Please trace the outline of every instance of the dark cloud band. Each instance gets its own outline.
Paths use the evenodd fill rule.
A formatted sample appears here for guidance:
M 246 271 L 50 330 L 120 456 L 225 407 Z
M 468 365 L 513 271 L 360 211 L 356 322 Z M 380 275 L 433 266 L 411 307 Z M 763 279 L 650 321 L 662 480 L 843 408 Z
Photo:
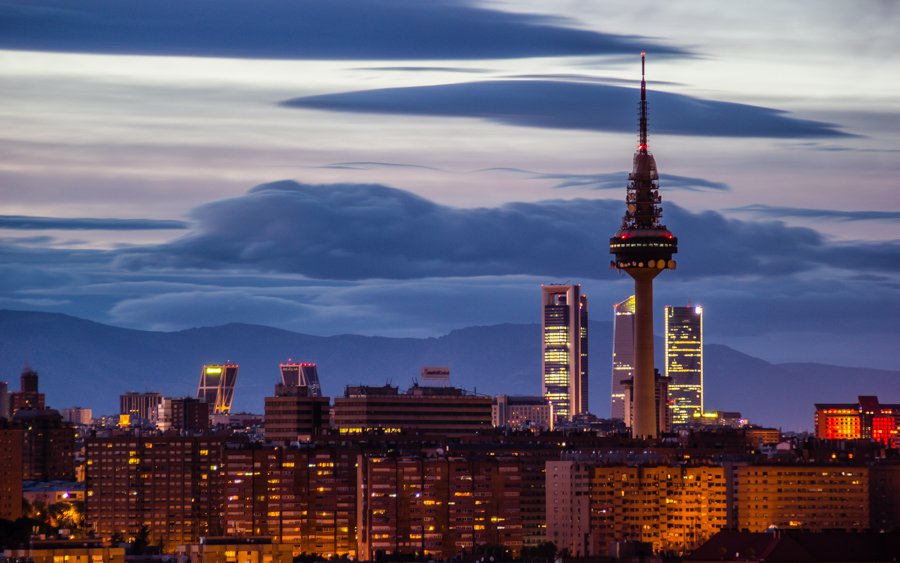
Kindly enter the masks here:
M 686 54 L 684 50 L 635 36 L 610 34 L 568 27 L 560 17 L 508 13 L 479 7 L 465 1 L 435 0 L 424 2 L 413 0 L 191 0 L 130 0 L 45 0 L 37 4 L 28 0 L 14 0 L 0 5 L 0 48 L 10 49 L 73 52 L 285 59 L 356 60 L 405 60 L 488 59 L 544 56 L 634 54 L 649 48 L 656 54 Z
M 869 210 L 853 211 L 834 210 L 807 208 L 796 208 L 764 205 L 758 204 L 728 209 L 728 211 L 753 213 L 754 215 L 777 218 L 795 218 L 828 219 L 847 221 L 886 220 L 892 221 L 900 218 L 900 211 L 873 211 Z
M 162 246 L 123 251 L 117 264 L 135 270 L 160 268 L 239 269 L 297 274 L 323 279 L 356 280 L 377 278 L 408 279 L 431 277 L 505 275 L 568 276 L 600 280 L 608 274 L 608 238 L 619 223 L 625 205 L 619 200 L 580 199 L 506 204 L 499 207 L 462 209 L 440 205 L 405 191 L 371 184 L 307 185 L 284 181 L 256 187 L 243 196 L 206 204 L 192 211 L 195 223 L 188 235 Z M 900 241 L 835 244 L 813 229 L 786 226 L 779 222 L 742 222 L 711 211 L 693 213 L 672 204 L 665 205 L 666 221 L 680 238 L 679 277 L 692 279 L 741 275 L 783 276 L 825 268 L 858 272 L 900 273 Z
M 634 89 L 611 85 L 547 80 L 498 80 L 427 86 L 379 89 L 321 95 L 292 99 L 281 103 L 289 107 L 349 112 L 479 118 L 510 125 L 534 127 L 633 133 L 635 126 L 634 114 L 622 108 L 632 108 L 638 98 Z M 788 138 L 843 137 L 852 136 L 827 123 L 795 118 L 782 111 L 758 106 L 701 99 L 682 95 L 655 91 L 649 94 L 653 132 L 704 136 Z
M 6 229 L 29 230 L 105 230 L 122 231 L 145 230 L 179 230 L 188 228 L 187 222 L 173 220 L 137 219 L 98 218 L 66 218 L 11 215 L 0 215 L 0 228 Z

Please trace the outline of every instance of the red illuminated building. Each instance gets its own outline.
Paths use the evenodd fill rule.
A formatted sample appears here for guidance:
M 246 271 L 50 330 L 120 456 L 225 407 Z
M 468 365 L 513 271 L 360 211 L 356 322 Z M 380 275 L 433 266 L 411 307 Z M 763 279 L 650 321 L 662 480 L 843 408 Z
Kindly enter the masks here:
M 900 433 L 900 404 L 880 404 L 876 396 L 859 396 L 857 404 L 816 404 L 816 437 L 822 439 L 870 439 L 891 446 L 897 446 Z

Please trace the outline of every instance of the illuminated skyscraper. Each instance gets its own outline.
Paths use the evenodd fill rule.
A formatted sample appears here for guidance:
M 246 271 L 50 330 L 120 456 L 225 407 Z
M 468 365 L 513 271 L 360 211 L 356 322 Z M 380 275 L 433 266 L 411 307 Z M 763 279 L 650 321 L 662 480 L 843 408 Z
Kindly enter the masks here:
M 542 392 L 552 405 L 553 413 L 557 419 L 571 420 L 573 415 L 588 411 L 588 310 L 587 297 L 580 292 L 580 285 L 542 285 Z
M 686 424 L 691 421 L 695 414 L 700 416 L 703 412 L 703 341 L 702 306 L 675 307 L 665 306 L 665 357 L 666 375 L 669 379 L 668 392 L 672 421 L 674 425 Z
M 610 252 L 616 256 L 611 263 L 612 268 L 626 273 L 634 279 L 635 305 L 634 323 L 635 347 L 633 389 L 634 414 L 633 437 L 656 438 L 656 423 L 653 336 L 653 279 L 666 269 L 674 269 L 676 264 L 672 257 L 677 251 L 677 239 L 660 221 L 662 212 L 658 181 L 658 172 L 654 156 L 648 151 L 648 109 L 644 76 L 644 53 L 642 53 L 642 76 L 639 108 L 639 143 L 633 158 L 633 169 L 629 176 L 626 197 L 626 210 L 621 226 L 610 240 Z
M 632 294 L 628 299 L 614 305 L 612 372 L 611 397 L 611 418 L 625 420 L 625 389 L 622 382 L 633 378 L 634 356 L 634 326 L 635 298 Z
M 201 374 L 196 398 L 204 400 L 210 405 L 210 414 L 226 414 L 230 412 L 233 399 L 235 385 L 238 373 L 238 364 L 224 364 L 222 365 L 204 365 Z
M 282 385 L 286 387 L 293 387 L 304 386 L 309 388 L 308 396 L 317 397 L 321 396 L 321 388 L 317 371 L 317 363 L 296 363 L 289 360 L 288 363 L 280 364 L 280 368 L 282 381 Z

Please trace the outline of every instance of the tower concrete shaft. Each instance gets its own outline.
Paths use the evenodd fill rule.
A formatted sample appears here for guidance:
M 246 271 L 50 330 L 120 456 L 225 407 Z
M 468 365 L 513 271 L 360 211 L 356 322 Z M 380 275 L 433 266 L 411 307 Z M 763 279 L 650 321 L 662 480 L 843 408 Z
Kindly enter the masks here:
M 655 401 L 656 385 L 655 378 L 653 328 L 653 280 L 661 270 L 646 268 L 636 268 L 626 271 L 635 281 L 635 343 L 633 387 L 633 413 L 632 436 L 637 438 L 641 437 L 652 438 L 657 437 L 657 417 Z

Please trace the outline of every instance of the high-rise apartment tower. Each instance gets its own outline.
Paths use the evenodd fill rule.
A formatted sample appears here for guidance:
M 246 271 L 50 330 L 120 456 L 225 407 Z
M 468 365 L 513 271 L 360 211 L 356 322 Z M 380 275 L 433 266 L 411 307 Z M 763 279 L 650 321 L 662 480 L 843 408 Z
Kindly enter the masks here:
M 633 377 L 634 359 L 634 326 L 635 298 L 633 295 L 625 300 L 614 305 L 613 335 L 612 375 L 611 390 L 611 418 L 625 420 L 625 386 L 622 382 L 629 380 Z
M 654 157 L 648 150 L 648 111 L 644 73 L 644 53 L 642 53 L 642 76 L 639 108 L 639 143 L 633 158 L 633 168 L 629 176 L 626 199 L 626 211 L 620 228 L 610 240 L 610 253 L 615 255 L 615 260 L 610 263 L 612 268 L 626 273 L 634 279 L 635 295 L 635 351 L 633 384 L 634 398 L 634 419 L 632 437 L 657 437 L 656 423 L 653 336 L 653 279 L 664 270 L 675 268 L 676 264 L 672 257 L 677 251 L 677 238 L 659 221 L 662 213 L 658 182 L 658 172 Z
M 580 285 L 542 285 L 542 392 L 552 405 L 553 412 L 557 420 L 571 420 L 574 415 L 588 411 L 588 308 L 587 297 L 581 293 Z
M 692 421 L 695 415 L 700 416 L 703 412 L 703 310 L 701 306 L 672 307 L 666 305 L 665 312 L 665 373 L 668 380 L 668 392 L 672 421 L 674 425 L 682 425 Z

